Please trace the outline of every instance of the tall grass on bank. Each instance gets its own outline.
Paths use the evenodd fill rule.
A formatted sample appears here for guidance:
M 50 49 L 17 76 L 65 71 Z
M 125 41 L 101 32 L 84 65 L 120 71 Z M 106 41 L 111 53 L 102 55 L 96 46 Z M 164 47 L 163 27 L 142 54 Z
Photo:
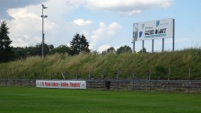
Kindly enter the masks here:
M 79 78 L 97 78 L 114 79 L 118 77 L 121 78 L 140 78 L 147 79 L 149 74 L 151 75 L 151 79 L 167 79 L 169 74 L 170 79 L 201 79 L 201 49 L 187 49 L 185 50 L 177 51 L 173 52 L 153 53 L 137 53 L 135 54 L 129 53 L 117 55 L 118 54 L 107 54 L 103 55 L 89 54 L 81 54 L 74 56 L 70 56 L 66 54 L 56 54 L 48 56 L 42 59 L 41 57 L 29 57 L 25 59 L 7 63 L 0 63 L 0 78 L 18 78 L 53 79 L 62 79 L 61 73 L 66 79 Z M 189 77 L 189 70 L 191 74 Z

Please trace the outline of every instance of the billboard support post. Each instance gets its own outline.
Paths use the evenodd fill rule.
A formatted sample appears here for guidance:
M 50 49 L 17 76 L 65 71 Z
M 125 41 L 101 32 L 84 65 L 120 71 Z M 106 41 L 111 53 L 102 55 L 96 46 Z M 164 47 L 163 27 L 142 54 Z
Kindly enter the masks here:
M 154 51 L 154 39 L 152 39 L 152 54 Z
M 135 53 L 135 41 L 133 40 L 132 44 L 133 42 L 133 53 Z
M 162 52 L 164 52 L 164 38 L 162 38 Z
M 144 53 L 144 40 L 142 40 L 142 53 Z
M 173 19 L 173 43 L 172 41 L 173 45 L 173 49 L 172 47 L 174 53 L 175 46 L 174 48 L 175 44 L 175 19 Z

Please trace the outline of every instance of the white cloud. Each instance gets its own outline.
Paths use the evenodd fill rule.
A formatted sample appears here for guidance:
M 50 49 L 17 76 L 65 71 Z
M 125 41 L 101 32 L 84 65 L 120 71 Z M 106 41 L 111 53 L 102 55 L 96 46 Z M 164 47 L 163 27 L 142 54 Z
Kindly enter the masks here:
M 90 20 L 76 19 L 78 20 L 74 20 L 73 23 L 75 23 L 77 25 L 82 26 L 86 25 L 91 24 L 94 22 Z
M 9 16 L 12 17 L 11 19 L 6 21 L 7 22 L 10 29 L 9 30 L 10 34 L 9 35 L 12 41 L 11 45 L 16 47 L 17 46 L 22 47 L 29 46 L 33 46 L 39 43 L 41 43 L 42 39 L 42 26 L 41 11 L 42 9 L 41 4 L 37 4 L 39 5 L 31 5 L 26 7 L 20 8 L 16 8 L 8 9 L 7 11 Z M 69 39 L 65 37 L 67 37 L 72 38 L 72 34 L 76 33 L 76 27 L 70 22 L 66 22 L 66 19 L 64 15 L 71 13 L 71 12 L 82 4 L 83 4 L 83 0 L 60 0 L 59 2 L 54 0 L 49 0 L 43 3 L 44 5 L 48 7 L 48 8 L 44 10 L 44 14 L 49 16 L 44 21 L 45 42 L 46 43 L 55 45 L 55 43 L 58 45 L 63 44 L 64 41 L 66 45 L 69 41 Z M 65 32 L 69 30 L 71 30 L 71 32 Z
M 117 12 L 121 14 L 128 15 L 138 14 L 144 11 L 144 10 L 158 8 L 166 8 L 170 6 L 172 4 L 173 0 L 98 0 L 100 1 L 94 0 L 87 0 L 86 6 L 91 9 L 96 10 L 102 10 L 114 12 Z
M 90 39 L 91 48 L 96 48 L 106 43 L 110 43 L 110 41 L 114 39 L 117 34 L 118 34 L 122 27 L 117 22 L 113 22 L 107 26 L 105 23 L 101 22 L 99 25 L 99 28 L 93 31 L 91 36 Z
M 40 15 L 37 15 L 35 11 L 36 6 L 30 6 L 28 7 L 22 8 L 18 8 L 10 9 L 9 8 L 8 13 L 12 18 L 9 22 L 8 20 L 8 25 L 10 28 L 10 35 L 9 35 L 12 41 L 13 41 L 12 46 L 18 46 L 23 47 L 25 46 L 36 45 L 36 43 L 40 43 L 41 38 L 40 38 L 42 33 L 41 32 L 41 20 Z M 46 31 L 51 30 L 57 26 L 56 24 L 50 21 L 46 20 L 45 19 L 45 23 L 46 23 L 44 27 L 45 27 Z

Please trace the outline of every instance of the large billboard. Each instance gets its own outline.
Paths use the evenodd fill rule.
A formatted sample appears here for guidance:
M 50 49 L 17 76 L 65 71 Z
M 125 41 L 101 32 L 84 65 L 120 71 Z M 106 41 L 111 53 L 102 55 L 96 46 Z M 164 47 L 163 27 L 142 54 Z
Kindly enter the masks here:
M 81 81 L 67 80 L 36 80 L 36 87 L 41 88 L 59 88 L 74 89 L 86 89 L 86 81 Z
M 149 21 L 145 22 L 134 23 L 133 26 L 133 35 L 134 41 L 145 40 L 149 39 L 166 38 L 173 38 L 174 26 L 174 19 L 172 18 L 168 18 L 170 19 L 165 19 Z

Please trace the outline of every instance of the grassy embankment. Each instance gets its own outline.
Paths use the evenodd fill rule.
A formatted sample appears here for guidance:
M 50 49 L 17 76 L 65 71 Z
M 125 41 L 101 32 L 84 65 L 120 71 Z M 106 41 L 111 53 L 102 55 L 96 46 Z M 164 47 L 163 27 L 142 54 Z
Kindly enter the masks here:
M 89 78 L 89 73 L 91 78 L 116 78 L 118 73 L 119 78 L 132 78 L 134 73 L 134 78 L 148 78 L 148 73 L 151 73 L 151 79 L 167 79 L 169 71 L 170 79 L 189 79 L 189 67 L 191 72 L 190 79 L 201 79 L 201 49 L 188 49 L 186 50 L 172 52 L 156 53 L 120 54 L 120 55 L 113 54 L 99 55 L 86 54 L 82 54 L 75 56 L 69 56 L 65 54 L 62 55 L 58 54 L 47 56 L 43 59 L 39 57 L 30 57 L 29 58 L 7 63 L 0 63 L 0 78 L 34 78 L 41 79 L 39 78 L 48 79 L 62 79 L 61 72 L 63 73 L 66 79 L 70 79 L 78 77 L 79 78 Z
M 115 91 L 81 90 L 77 90 L 55 89 L 44 89 L 20 87 L 0 87 L 0 109 L 1 113 L 200 113 L 201 109 L 201 99 L 200 94 L 185 94 L 161 92 L 126 92 L 128 91 L 122 92 Z

